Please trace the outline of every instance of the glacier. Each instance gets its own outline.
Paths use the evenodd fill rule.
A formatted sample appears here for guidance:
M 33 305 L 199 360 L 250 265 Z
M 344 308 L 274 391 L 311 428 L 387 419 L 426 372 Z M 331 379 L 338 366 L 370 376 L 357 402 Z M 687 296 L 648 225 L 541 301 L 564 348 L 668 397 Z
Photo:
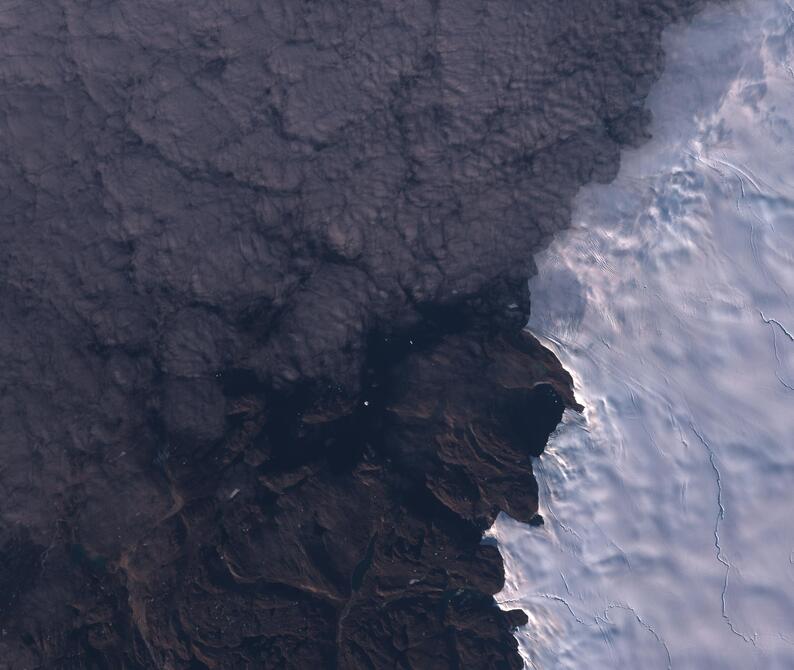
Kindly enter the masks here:
M 522 607 L 531 621 L 516 632 L 527 668 L 659 668 L 780 669 L 794 667 L 794 6 L 782 0 L 755 0 L 712 6 L 689 24 L 672 27 L 665 35 L 666 70 L 647 101 L 653 115 L 650 141 L 624 153 L 619 174 L 611 184 L 585 187 L 577 199 L 572 226 L 537 257 L 538 274 L 531 282 L 532 314 L 527 328 L 556 354 L 573 377 L 583 414 L 568 411 L 536 466 L 544 526 L 528 527 L 502 514 L 487 535 L 497 540 L 505 561 L 506 583 L 497 600 L 505 609 Z

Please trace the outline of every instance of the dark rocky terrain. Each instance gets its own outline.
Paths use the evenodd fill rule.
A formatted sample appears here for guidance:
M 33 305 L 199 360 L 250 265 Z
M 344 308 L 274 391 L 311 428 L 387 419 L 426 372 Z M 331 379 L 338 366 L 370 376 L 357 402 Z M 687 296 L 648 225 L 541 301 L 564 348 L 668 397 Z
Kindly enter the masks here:
M 279 1 L 7 0 L 0 5 L 0 488 L 0 669 L 103 668 L 521 668 L 511 629 L 526 620 L 522 612 L 501 612 L 492 598 L 504 581 L 500 554 L 480 538 L 500 509 L 527 522 L 537 513 L 537 488 L 530 468 L 572 397 L 569 376 L 522 327 L 527 319 L 532 255 L 568 223 L 572 198 L 582 184 L 615 176 L 621 145 L 642 141 L 647 120 L 642 101 L 662 65 L 660 31 L 704 4 L 696 0 L 435 0 L 367 2 Z

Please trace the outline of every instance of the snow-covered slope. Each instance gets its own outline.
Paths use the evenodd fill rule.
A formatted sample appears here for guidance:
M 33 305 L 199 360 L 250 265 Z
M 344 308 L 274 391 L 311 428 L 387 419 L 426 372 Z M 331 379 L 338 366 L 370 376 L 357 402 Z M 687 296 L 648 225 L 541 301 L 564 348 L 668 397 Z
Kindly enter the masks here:
M 508 607 L 524 607 L 531 623 L 518 633 L 529 668 L 677 668 L 762 669 L 794 668 L 794 8 L 782 0 L 753 0 L 710 9 L 691 25 L 674 27 L 665 38 L 669 66 L 648 102 L 655 115 L 652 142 L 625 154 L 618 179 L 608 186 L 587 187 L 578 200 L 573 228 L 538 259 L 539 274 L 532 284 L 533 314 L 528 327 L 553 349 L 576 380 L 577 399 L 587 407 L 583 416 L 568 413 L 537 467 L 545 526 L 531 529 L 502 515 L 492 530 L 506 559 L 507 583 L 499 598 Z

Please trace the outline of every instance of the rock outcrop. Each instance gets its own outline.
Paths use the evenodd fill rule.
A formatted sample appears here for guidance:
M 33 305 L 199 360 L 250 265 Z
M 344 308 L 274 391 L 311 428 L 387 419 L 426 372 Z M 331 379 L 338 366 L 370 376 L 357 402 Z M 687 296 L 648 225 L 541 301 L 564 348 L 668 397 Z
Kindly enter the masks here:
M 0 487 L 0 668 L 507 668 L 521 667 L 511 629 L 525 618 L 494 606 L 503 578 L 500 556 L 480 535 L 500 510 L 529 521 L 538 509 L 531 464 L 566 406 L 574 406 L 569 379 L 552 356 L 521 330 L 527 319 L 532 256 L 568 223 L 572 198 L 582 184 L 615 176 L 622 144 L 642 141 L 647 121 L 643 100 L 662 65 L 661 30 L 701 6 L 699 0 L 397 1 L 234 0 L 230 2 L 45 0 L 0 6 Z

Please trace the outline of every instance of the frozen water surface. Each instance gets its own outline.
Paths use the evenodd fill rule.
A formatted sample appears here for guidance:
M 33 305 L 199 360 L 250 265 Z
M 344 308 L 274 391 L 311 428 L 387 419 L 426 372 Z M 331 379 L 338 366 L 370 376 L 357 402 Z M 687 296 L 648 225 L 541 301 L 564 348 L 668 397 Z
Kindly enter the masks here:
M 528 668 L 794 668 L 794 143 L 794 8 L 781 0 L 757 0 L 713 7 L 690 25 L 673 28 L 666 36 L 667 69 L 648 102 L 655 115 L 652 142 L 624 154 L 622 169 L 614 184 L 586 188 L 578 198 L 573 227 L 538 259 L 539 274 L 532 284 L 533 314 L 528 327 L 556 353 L 575 378 L 577 397 L 587 408 L 582 416 L 569 412 L 537 465 L 545 527 L 531 528 L 502 515 L 490 532 L 499 540 L 508 576 L 499 601 L 528 611 L 531 624 L 517 632 Z

